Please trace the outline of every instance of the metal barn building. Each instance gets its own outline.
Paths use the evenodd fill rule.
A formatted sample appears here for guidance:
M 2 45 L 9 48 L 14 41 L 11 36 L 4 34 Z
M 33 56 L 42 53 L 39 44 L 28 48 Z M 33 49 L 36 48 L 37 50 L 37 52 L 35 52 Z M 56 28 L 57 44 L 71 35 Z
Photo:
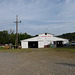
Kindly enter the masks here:
M 23 40 L 21 40 L 21 44 L 22 48 L 43 48 L 51 44 L 53 44 L 57 46 L 58 47 L 60 47 L 64 44 L 66 44 L 70 42 L 66 39 L 61 38 L 57 37 L 56 38 L 53 34 L 47 33 L 42 33 L 44 34 L 40 34 L 35 37 Z

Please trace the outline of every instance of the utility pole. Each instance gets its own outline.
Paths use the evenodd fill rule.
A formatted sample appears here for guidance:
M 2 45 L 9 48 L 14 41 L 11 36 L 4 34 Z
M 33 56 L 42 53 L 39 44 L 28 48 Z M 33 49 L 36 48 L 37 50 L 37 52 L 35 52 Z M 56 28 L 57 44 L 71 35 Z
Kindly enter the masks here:
M 16 46 L 18 49 L 18 23 L 21 23 L 21 21 L 18 22 L 18 15 L 16 15 L 16 23 L 15 21 L 16 25 L 16 40 L 15 44 L 16 42 Z
M 16 45 L 18 48 L 18 15 L 16 15 Z

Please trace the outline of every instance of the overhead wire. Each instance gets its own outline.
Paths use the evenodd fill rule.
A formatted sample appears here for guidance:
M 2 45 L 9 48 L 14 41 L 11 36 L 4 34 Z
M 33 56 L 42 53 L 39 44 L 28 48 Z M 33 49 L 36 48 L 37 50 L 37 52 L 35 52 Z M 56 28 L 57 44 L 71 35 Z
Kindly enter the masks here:
M 43 21 L 31 20 L 23 20 L 25 19 L 21 20 L 23 24 L 24 23 L 27 22 L 31 23 L 29 22 L 34 23 L 45 23 L 56 24 L 54 23 L 58 24 L 69 23 L 75 23 L 75 22 L 69 21 L 70 22 L 66 21 Z M 6 20 L 0 21 L 0 24 L 15 24 L 13 23 L 17 20 L 14 19 L 10 19 L 12 20 Z

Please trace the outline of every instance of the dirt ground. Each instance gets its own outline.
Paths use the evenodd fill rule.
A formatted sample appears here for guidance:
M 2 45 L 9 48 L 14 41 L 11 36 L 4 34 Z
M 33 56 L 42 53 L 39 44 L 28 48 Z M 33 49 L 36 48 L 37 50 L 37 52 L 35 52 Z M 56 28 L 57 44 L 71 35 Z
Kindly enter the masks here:
M 17 51 L 17 53 L 5 52 L 0 52 L 0 75 L 75 75 L 75 53 L 65 52 L 67 51 L 63 52 L 65 51 L 34 51 L 30 52 L 22 52 L 18 53 Z

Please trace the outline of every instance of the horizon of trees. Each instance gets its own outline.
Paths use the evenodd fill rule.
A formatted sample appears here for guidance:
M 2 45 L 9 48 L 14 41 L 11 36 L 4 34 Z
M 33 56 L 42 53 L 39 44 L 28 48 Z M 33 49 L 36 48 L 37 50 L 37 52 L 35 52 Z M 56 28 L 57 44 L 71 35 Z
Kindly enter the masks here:
M 11 44 L 15 45 L 16 37 L 16 32 L 15 34 L 13 30 L 8 31 L 6 30 L 2 30 L 4 31 L 0 31 L 0 44 L 8 44 L 13 43 Z M 34 37 L 26 33 L 18 33 L 18 43 L 20 46 L 20 41 L 24 39 L 27 39 L 32 37 Z
M 3 44 L 8 44 L 13 43 L 11 44 L 15 45 L 16 36 L 16 32 L 15 34 L 13 30 L 8 31 L 6 30 L 2 30 L 4 31 L 0 31 L 0 45 Z M 71 33 L 67 33 L 57 36 L 58 37 L 64 38 L 69 40 L 71 43 L 71 41 L 75 41 L 75 32 Z M 28 34 L 26 32 L 24 33 L 18 33 L 18 44 L 20 45 L 21 40 L 22 40 L 34 37 L 35 36 L 32 36 Z
M 64 38 L 67 39 L 71 42 L 71 41 L 75 41 L 75 32 L 71 32 L 73 33 L 67 33 L 57 36 L 58 37 Z

